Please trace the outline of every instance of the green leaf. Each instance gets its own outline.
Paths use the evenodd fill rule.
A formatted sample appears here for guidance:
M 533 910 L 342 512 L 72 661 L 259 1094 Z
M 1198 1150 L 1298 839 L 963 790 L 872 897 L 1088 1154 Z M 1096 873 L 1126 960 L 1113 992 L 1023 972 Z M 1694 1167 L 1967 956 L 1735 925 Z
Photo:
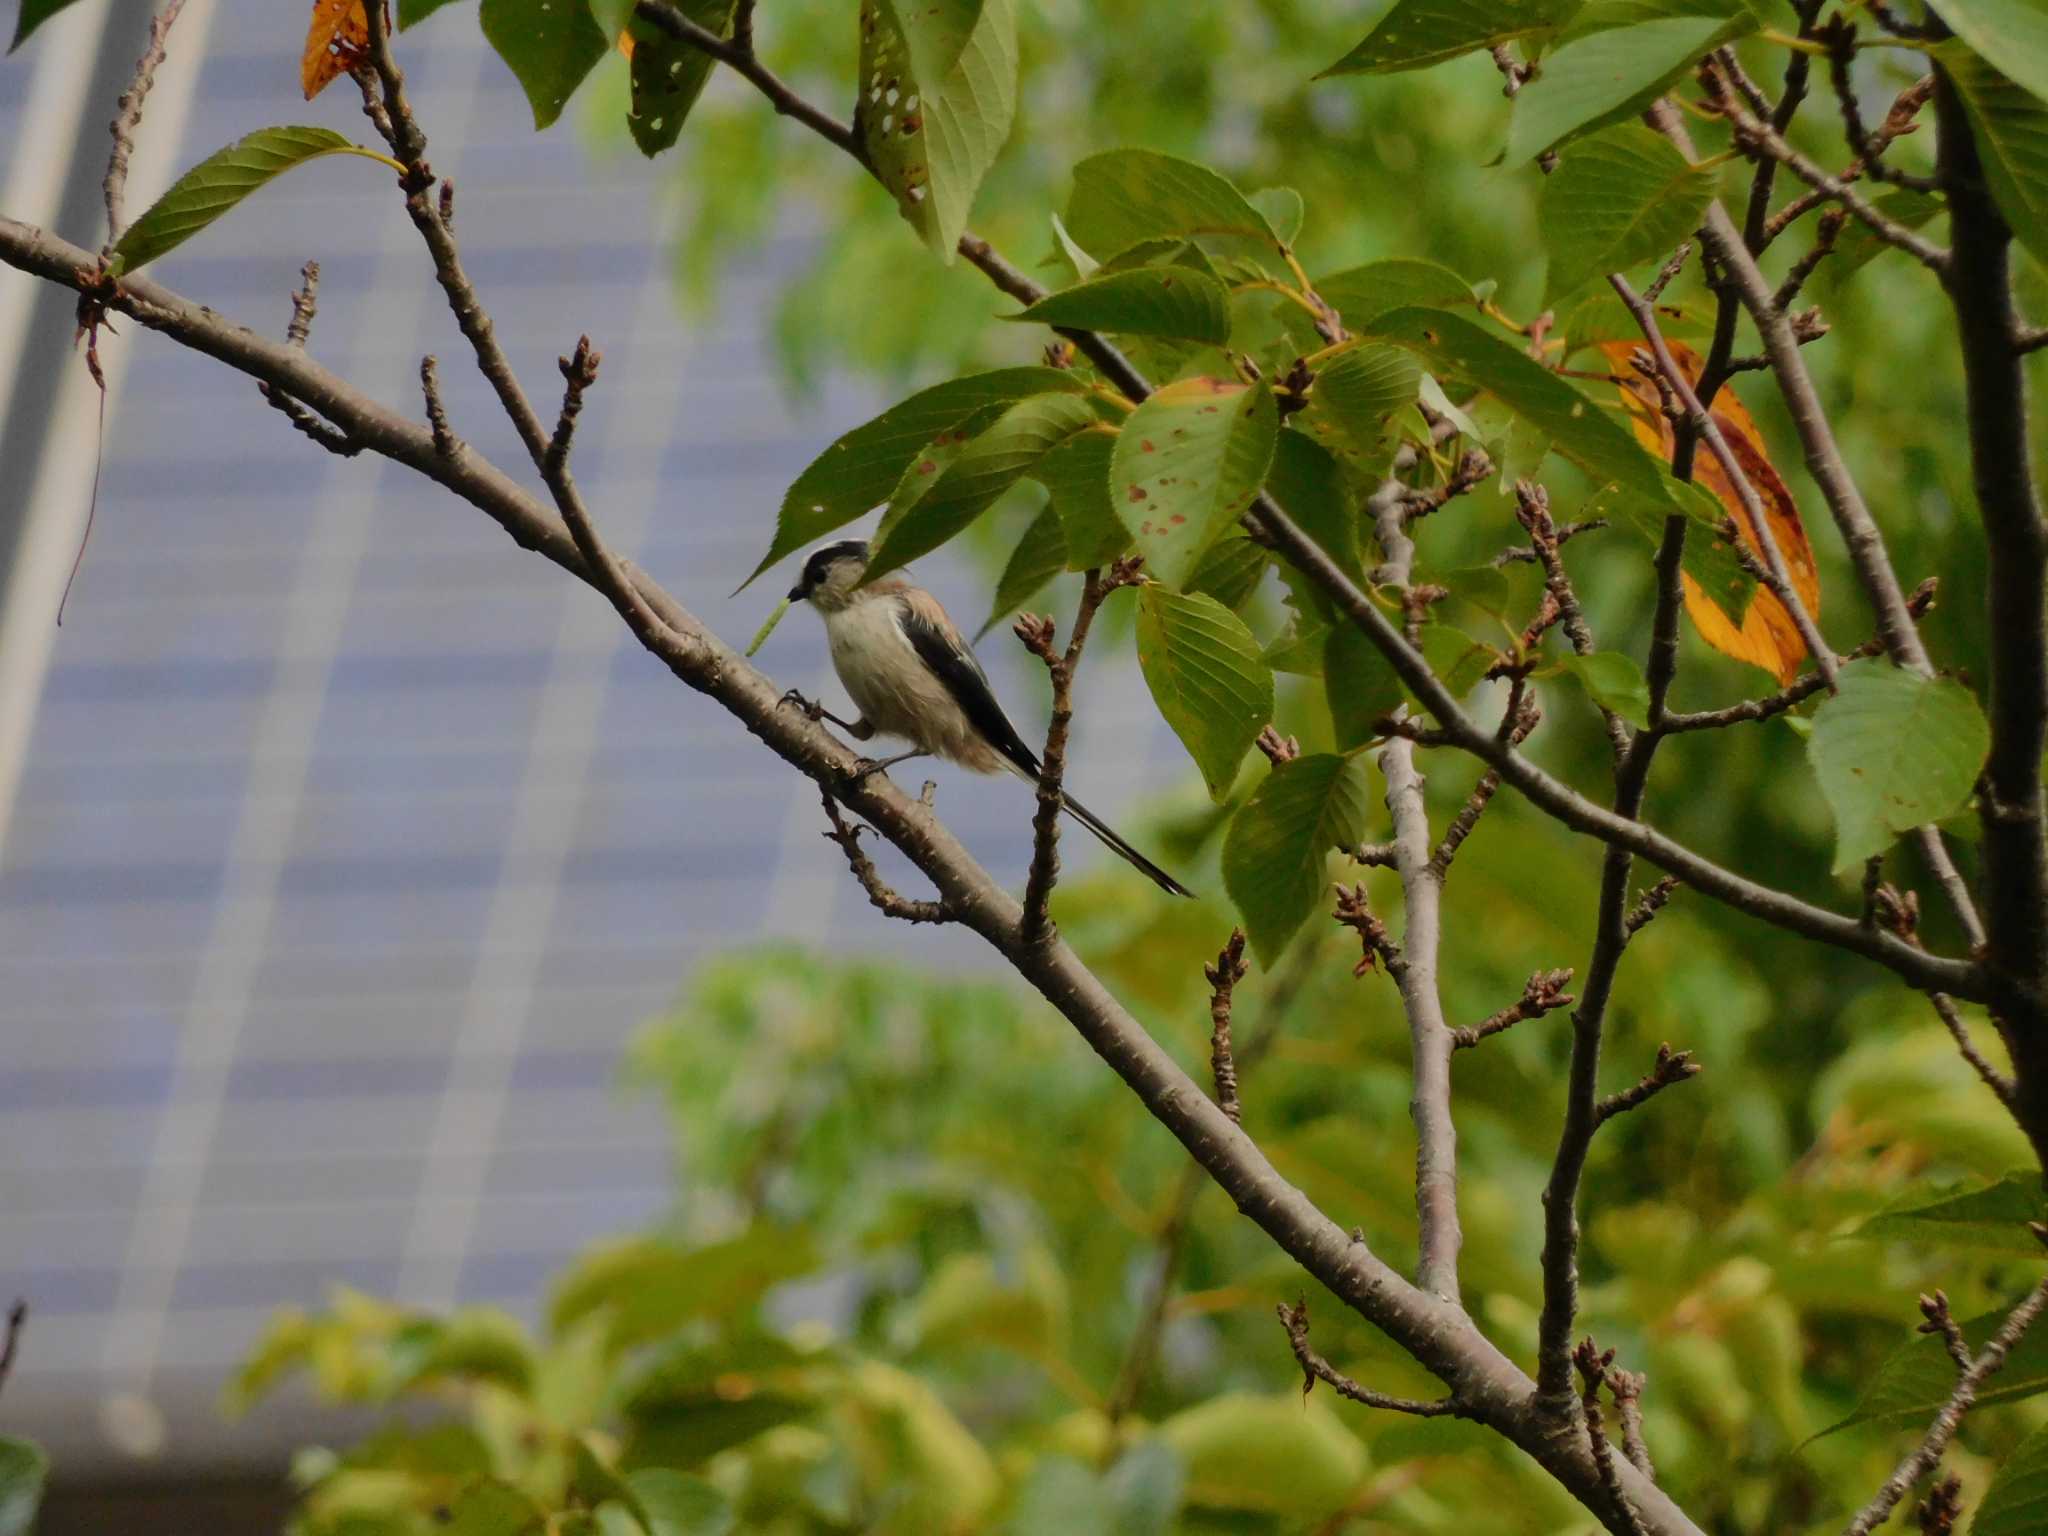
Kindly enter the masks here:
M 1564 673 L 1577 682 L 1593 702 L 1639 728 L 1647 728 L 1650 702 L 1648 685 L 1640 669 L 1631 657 L 1618 652 L 1602 651 L 1583 656 L 1575 654 L 1562 659 Z
M 1363 758 L 1311 753 L 1276 766 L 1234 818 L 1225 839 L 1221 865 L 1226 887 L 1243 918 L 1254 949 L 1263 964 L 1274 964 L 1289 940 L 1317 907 L 1326 891 L 1325 864 L 1330 849 L 1350 849 L 1364 838 L 1369 816 L 1369 771 Z
M 1557 48 L 1545 55 L 1539 72 L 1515 96 L 1504 163 L 1512 169 L 1583 134 L 1636 115 L 1712 49 L 1756 29 L 1759 21 L 1739 0 L 1595 0 L 1581 11 Z
M 2021 244 L 2039 261 L 2048 262 L 2048 103 L 2010 80 L 1960 43 L 1950 41 L 1930 50 L 1948 74 L 1967 114 L 1992 196 Z
M 1281 242 L 1291 247 L 1298 239 L 1306 214 L 1304 198 L 1297 189 L 1285 186 L 1274 186 L 1259 189 L 1247 195 L 1247 200 L 1252 203 Z
M 397 11 L 397 27 L 402 31 L 411 27 L 451 2 L 451 0 L 398 0 Z
M 1206 552 L 1188 584 L 1187 591 L 1210 596 L 1233 611 L 1240 611 L 1257 589 L 1271 559 L 1267 552 L 1245 536 L 1233 535 L 1220 540 Z
M 1363 343 L 1344 347 L 1318 366 L 1307 406 L 1295 423 L 1324 447 L 1359 481 L 1369 483 L 1379 480 L 1391 464 L 1401 436 L 1398 420 L 1417 399 L 1422 369 L 1412 354 L 1399 346 Z
M 1954 680 L 1924 677 L 1877 659 L 1845 667 L 1838 676 L 1838 691 L 1816 710 L 1807 750 L 1837 825 L 1835 873 L 1850 871 L 1889 846 L 1897 835 L 1942 819 L 1966 805 L 1989 748 L 1989 730 L 1975 696 Z
M 708 1480 L 668 1468 L 646 1468 L 628 1473 L 624 1480 L 647 1515 L 651 1536 L 728 1536 L 736 1528 L 737 1516 L 726 1496 Z
M 1245 753 L 1273 714 L 1273 681 L 1250 631 L 1234 613 L 1213 598 L 1197 593 L 1181 594 L 1153 581 L 1140 590 L 1136 626 L 1136 644 L 1141 670 L 1160 712 L 1193 757 L 1213 798 L 1219 801 L 1230 791 Z
M 1849 1236 L 1875 1241 L 1906 1241 L 1940 1248 L 1988 1251 L 2023 1256 L 2039 1255 L 2041 1245 L 2028 1229 L 2028 1222 L 2048 1220 L 2048 1201 L 2039 1172 L 2011 1174 L 1990 1187 L 1950 1194 L 1926 1204 L 1917 1196 L 1869 1218 Z
M 1299 431 L 1281 430 L 1266 483 L 1267 491 L 1287 513 L 1342 570 L 1360 585 L 1368 584 L 1362 557 L 1360 506 L 1352 484 L 1329 451 Z
M 204 229 L 279 174 L 305 162 L 333 154 L 350 154 L 395 167 L 395 163 L 327 128 L 298 125 L 281 125 L 254 131 L 188 170 L 120 236 L 113 249 L 112 262 L 115 274 L 132 273 Z
M 807 1232 L 761 1226 L 728 1241 L 692 1248 L 655 1238 L 631 1238 L 589 1249 L 558 1282 L 549 1310 L 551 1330 L 560 1336 L 586 1316 L 606 1316 L 609 1347 L 616 1350 L 657 1338 L 696 1318 L 725 1318 L 749 1308 L 777 1283 L 813 1272 L 821 1261 Z
M 2048 1428 L 2042 1428 L 2023 1440 L 2004 1458 L 1970 1525 L 1971 1536 L 2035 1536 L 2048 1527 Z
M 1047 393 L 1016 402 L 967 444 L 953 461 L 937 469 L 928 486 L 886 530 L 870 559 L 867 580 L 871 580 L 941 546 L 972 523 L 1052 448 L 1099 423 L 1097 412 L 1085 398 L 1065 393 Z
M 1638 122 L 1619 125 L 1575 144 L 1544 183 L 1540 223 L 1550 260 L 1545 302 L 1547 306 L 1597 277 L 1667 256 L 1696 226 L 1715 189 L 1715 172 L 1692 165 L 1666 138 Z
M 1583 0 L 1399 0 L 1359 45 L 1317 78 L 1353 73 L 1384 73 L 1428 67 L 1482 48 L 1559 27 L 1577 11 Z
M 49 1466 L 46 1454 L 33 1442 L 11 1437 L 0 1437 L 0 1536 L 28 1536 L 34 1525 L 47 1478 Z
M 1501 658 L 1501 653 L 1494 647 L 1474 639 L 1470 634 L 1444 623 L 1432 623 L 1423 630 L 1422 653 L 1435 675 L 1454 696 L 1463 698 Z
M 631 103 L 628 118 L 628 130 L 643 154 L 651 158 L 676 144 L 685 120 L 705 87 L 715 62 L 707 53 L 637 17 L 627 27 L 633 43 L 630 70 Z M 684 16 L 722 38 L 730 37 L 737 0 L 675 0 Z
M 1058 513 L 1048 499 L 1014 548 L 1000 576 L 989 615 L 975 636 L 977 641 L 1007 617 L 1030 601 L 1052 578 L 1067 569 L 1067 545 Z
M 1188 1503 L 1199 1506 L 1292 1517 L 1278 1528 L 1293 1530 L 1347 1504 L 1369 1471 L 1365 1449 L 1320 1395 L 1308 1397 L 1289 1392 L 1268 1397 L 1235 1394 L 1213 1398 L 1177 1413 L 1159 1426 L 1158 1434 L 1184 1458 L 1187 1467 Z
M 1018 59 L 1014 0 L 863 0 L 860 11 L 859 85 L 854 123 L 873 171 L 895 197 L 902 213 L 942 261 L 951 264 L 976 192 L 1007 139 L 1016 108 Z
M 487 1480 L 475 1483 L 462 1491 L 448 1508 L 446 1519 L 437 1521 L 434 1528 L 445 1536 L 507 1536 L 544 1529 L 546 1516 L 526 1493 L 501 1482 Z
M 1149 266 L 1097 277 L 1047 296 L 1020 313 L 1001 318 L 1128 335 L 1161 336 L 1220 346 L 1228 341 L 1230 330 L 1229 295 L 1219 280 L 1181 266 Z
M 520 1395 L 531 1390 L 536 1362 L 525 1328 L 514 1317 L 494 1307 L 473 1306 L 459 1309 L 444 1319 L 421 1319 L 399 1330 L 388 1347 L 396 1388 L 420 1386 L 444 1380 L 493 1381 Z
M 1327 620 L 1297 615 L 1262 653 L 1261 659 L 1274 672 L 1300 676 L 1316 677 L 1322 675 L 1329 636 L 1336 626 Z
M 1617 417 L 1515 346 L 1458 315 L 1434 309 L 1406 308 L 1381 317 L 1373 328 L 1375 336 L 1415 351 L 1439 378 L 1455 375 L 1492 395 L 1551 439 L 1558 451 L 1582 467 L 1597 484 L 1611 481 L 1660 516 L 1671 511 L 1693 511 L 1695 507 L 1657 459 L 1649 455 Z
M 14 35 L 8 51 L 12 53 L 42 24 L 75 2 L 75 0 L 22 0 Z
M 1064 1350 L 1068 1325 L 1068 1306 L 1065 1276 L 1044 1249 L 1028 1248 L 999 1264 L 994 1256 L 983 1252 L 956 1253 L 938 1265 L 910 1312 L 911 1323 L 918 1345 L 936 1357 L 950 1358 L 965 1348 L 984 1346 L 1005 1349 L 1031 1359 L 1055 1358 Z
M 1085 381 L 1066 371 L 1034 366 L 1002 369 L 943 382 L 915 394 L 874 419 L 839 438 L 805 469 L 783 498 L 771 547 L 741 589 L 789 554 L 856 519 L 888 499 L 915 458 L 936 436 L 989 406 L 1003 406 L 1032 395 L 1063 389 L 1077 393 L 1086 389 Z
M 1175 588 L 1184 588 L 1207 548 L 1235 524 L 1259 488 L 1276 450 L 1277 418 L 1272 392 L 1264 383 L 1252 387 L 1230 380 L 1196 378 L 1165 385 L 1137 407 L 1127 419 L 1112 451 L 1111 502 L 1133 537 L 1151 575 Z
M 1074 239 L 1088 250 L 1110 256 L 1157 237 L 1209 237 L 1248 242 L 1255 250 L 1270 254 L 1284 253 L 1286 246 L 1263 214 L 1228 179 L 1203 165 L 1148 150 L 1124 149 L 1093 155 L 1077 165 L 1065 222 Z
M 1379 317 L 1396 309 L 1417 306 L 1444 308 L 1474 303 L 1473 287 L 1455 273 L 1433 262 L 1409 259 L 1389 259 L 1345 269 L 1314 281 L 1317 294 L 1339 311 L 1348 328 L 1356 332 L 1368 331 Z
M 1406 697 L 1402 684 L 1378 648 L 1355 624 L 1339 623 L 1329 628 L 1324 649 L 1323 678 L 1337 746 L 1347 752 L 1376 739 L 1375 723 L 1402 704 Z
M 2048 8 L 2038 0 L 1937 0 L 1929 7 L 1980 57 L 1999 61 L 2012 77 L 2036 96 L 2048 100 Z
M 570 96 L 607 52 L 609 44 L 586 4 L 567 0 L 482 0 L 480 19 L 485 38 L 514 73 L 529 100 L 536 130 L 544 129 L 556 121 Z
M 1085 570 L 1107 565 L 1129 549 L 1132 535 L 1117 516 L 1110 494 L 1110 468 L 1117 434 L 1099 426 L 1076 435 L 1048 452 L 1032 469 L 1031 477 L 1047 489 L 1062 526 L 1069 570 Z
M 1049 216 L 1059 252 L 1071 269 L 1076 281 L 1085 281 L 1095 275 L 1101 264 L 1093 255 L 1082 249 L 1069 233 L 1059 215 L 1055 213 Z
M 1943 1339 L 1937 1335 L 1916 1335 L 1897 1348 L 1879 1367 L 1852 1414 L 1816 1435 L 1816 1439 L 1867 1422 L 1893 1427 L 1923 1425 L 1950 1397 L 1956 1382 L 1956 1368 Z M 2031 1328 L 2009 1354 L 2004 1367 L 1984 1384 L 1975 1401 L 1978 1407 L 2018 1400 L 2048 1391 L 2048 1333 Z M 1974 1356 L 2007 1320 L 2005 1310 L 1981 1315 L 1962 1324 L 1963 1335 Z

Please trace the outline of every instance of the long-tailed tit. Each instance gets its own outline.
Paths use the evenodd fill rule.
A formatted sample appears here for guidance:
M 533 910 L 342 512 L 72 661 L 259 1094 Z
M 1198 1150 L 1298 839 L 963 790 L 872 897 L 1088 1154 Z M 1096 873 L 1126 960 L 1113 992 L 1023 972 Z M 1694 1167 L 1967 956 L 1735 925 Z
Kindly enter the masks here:
M 1040 776 L 1039 760 L 1007 718 L 968 643 L 934 596 L 896 576 L 861 585 L 870 554 L 867 543 L 851 539 L 821 547 L 811 554 L 789 599 L 808 601 L 823 617 L 835 671 L 862 715 L 858 722 L 844 722 L 811 704 L 806 707 L 864 741 L 878 734 L 907 739 L 915 749 L 880 762 L 879 768 L 929 753 L 982 774 L 1008 770 L 1036 783 Z M 1193 894 L 1080 804 L 1063 794 L 1063 808 L 1103 843 L 1171 894 Z

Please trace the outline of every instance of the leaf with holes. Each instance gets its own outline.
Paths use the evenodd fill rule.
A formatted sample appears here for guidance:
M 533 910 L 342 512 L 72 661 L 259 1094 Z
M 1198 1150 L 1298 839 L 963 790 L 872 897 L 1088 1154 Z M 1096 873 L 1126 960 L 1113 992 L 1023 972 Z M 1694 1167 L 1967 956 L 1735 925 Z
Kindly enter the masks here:
M 1148 150 L 1124 149 L 1092 155 L 1075 168 L 1073 189 L 1064 220 L 1068 231 L 1087 250 L 1109 258 L 1148 241 L 1169 237 L 1215 243 L 1219 249 L 1251 253 L 1262 259 L 1280 259 L 1287 247 L 1264 214 L 1227 178 L 1201 164 Z
M 1376 739 L 1376 724 L 1405 701 L 1405 690 L 1381 651 L 1354 623 L 1333 624 L 1326 635 L 1322 678 L 1338 748 L 1349 751 Z
M 1514 100 L 1504 164 L 1512 168 L 1595 130 L 1636 115 L 1715 48 L 1757 29 L 1760 20 L 1739 0 L 1594 0 L 1580 11 Z
M 305 99 L 311 101 L 332 81 L 367 59 L 368 23 L 363 0 L 314 0 L 302 58 L 302 87 Z
M 1027 398 L 1008 408 L 969 442 L 950 463 L 938 466 L 929 484 L 900 515 L 887 524 L 869 563 L 868 581 L 940 547 L 974 521 L 1054 447 L 1100 422 L 1094 407 L 1087 399 L 1066 393 L 1048 393 Z
M 1574 144 L 1544 184 L 1541 205 L 1541 229 L 1550 260 L 1545 305 L 1605 274 L 1666 256 L 1694 229 L 1714 191 L 1715 171 L 1691 164 L 1666 138 L 1638 122 L 1617 126 Z
M 1569 655 L 1561 661 L 1563 672 L 1580 686 L 1592 702 L 1639 728 L 1647 728 L 1650 702 L 1648 685 L 1640 669 L 1631 657 L 1618 652 L 1603 651 L 1584 655 Z
M 1008 136 L 1015 110 L 1018 60 L 1014 0 L 863 0 L 860 10 L 860 47 L 856 129 L 872 169 L 937 256 L 950 265 L 976 192 Z
M 1140 590 L 1136 626 L 1136 643 L 1141 670 L 1159 710 L 1193 757 L 1213 798 L 1220 801 L 1229 793 L 1243 758 L 1273 713 L 1273 681 L 1252 635 L 1240 619 L 1215 599 L 1199 594 L 1179 594 L 1153 581 Z
M 2007 77 L 1962 44 L 1952 40 L 1931 50 L 1948 74 L 1966 111 L 1991 194 L 2018 239 L 2037 260 L 2048 264 L 2048 103 Z
M 709 79 L 715 61 L 698 48 L 637 17 L 630 21 L 624 35 L 630 40 L 630 87 L 629 132 L 644 155 L 651 158 L 676 144 L 685 121 Z M 678 8 L 687 17 L 721 38 L 730 37 L 737 0 L 677 0 Z
M 1067 546 L 1059 516 L 1042 487 L 1025 480 L 1015 490 L 1034 493 L 1043 504 L 1013 550 L 999 577 L 990 612 L 975 636 L 977 642 L 1004 619 L 1031 601 L 1044 586 L 1067 568 Z
M 2039 1255 L 2041 1245 L 2029 1228 L 2030 1223 L 2048 1221 L 2048 1202 L 2039 1173 L 2014 1173 L 1987 1187 L 1948 1194 L 1930 1202 L 1920 1193 L 1864 1221 L 1850 1236 L 1871 1241 L 1904 1241 L 1940 1249 L 2000 1253 L 2021 1256 Z
M 1554 30 L 1570 19 L 1583 0 L 1399 0 L 1359 45 L 1317 78 L 1353 73 L 1387 73 L 1428 67 L 1486 47 Z
M 1816 710 L 1807 750 L 1838 829 L 1834 872 L 1845 873 L 1885 850 L 1899 834 L 1943 819 L 1966 806 L 1989 748 L 1989 730 L 1975 696 L 1951 679 L 1925 677 L 1874 659 L 1844 668 L 1838 676 L 1838 691 Z
M 1272 965 L 1327 892 L 1326 862 L 1329 851 L 1351 848 L 1364 839 L 1369 817 L 1369 771 L 1364 758 L 1312 753 L 1277 765 L 1234 818 L 1223 842 L 1222 869 L 1226 888 L 1242 916 L 1254 949 L 1262 963 Z
M 949 380 L 915 394 L 834 442 L 805 469 L 783 498 L 771 547 L 741 589 L 790 553 L 834 531 L 888 499 L 915 458 L 932 440 L 987 407 L 1008 405 L 1027 396 L 1059 390 L 1081 392 L 1087 383 L 1071 372 L 1042 367 L 1014 367 Z
M 1686 608 L 1702 638 L 1719 651 L 1769 671 L 1784 685 L 1794 680 L 1807 651 L 1796 625 L 1777 597 L 1738 572 L 1708 572 L 1689 561 L 1684 577 Z M 1747 482 L 1758 497 L 1796 593 L 1809 615 L 1818 620 L 1822 603 L 1816 559 L 1793 495 L 1772 465 L 1760 429 L 1731 389 L 1718 395 L 1711 414 Z M 1667 459 L 1675 448 L 1675 428 L 1663 411 L 1656 385 L 1632 366 L 1629 359 L 1642 348 L 1625 340 L 1600 344 L 1639 441 Z M 1761 559 L 1761 545 L 1743 499 L 1717 455 L 1702 443 L 1695 455 L 1694 481 L 1717 500 L 1721 517 L 1732 519 L 1750 552 Z M 1702 357 L 1682 343 L 1668 343 L 1674 361 L 1689 384 L 1696 384 L 1704 365 Z M 1697 529 L 1688 536 L 1688 552 L 1711 553 L 1716 540 Z M 1737 579 L 1736 602 L 1723 602 L 1719 594 Z
M 358 156 L 398 169 L 395 162 L 326 128 L 291 125 L 260 129 L 219 151 L 185 173 L 120 236 L 111 253 L 114 274 L 131 273 L 174 248 L 210 225 L 276 176 L 307 161 L 335 154 Z
M 1177 589 L 1185 587 L 1206 549 L 1232 527 L 1256 494 L 1274 456 L 1277 428 L 1275 404 L 1269 387 L 1211 378 L 1195 378 L 1166 385 L 1138 406 L 1125 421 L 1112 454 L 1111 499 L 1153 576 Z
M 1401 435 L 1398 422 L 1418 398 L 1422 369 L 1411 352 L 1397 346 L 1359 342 L 1342 348 L 1317 367 L 1307 409 L 1300 413 L 1295 424 L 1326 450 L 1359 482 L 1378 482 L 1391 465 Z
M 560 0 L 482 0 L 480 19 L 485 38 L 517 78 L 529 101 L 537 131 L 556 122 L 571 95 L 610 48 L 587 3 L 564 3 Z
M 1167 337 L 1220 346 L 1230 339 L 1229 294 L 1217 279 L 1182 266 L 1149 266 L 1100 276 L 1052 294 L 1019 313 L 1001 318 L 1119 334 Z

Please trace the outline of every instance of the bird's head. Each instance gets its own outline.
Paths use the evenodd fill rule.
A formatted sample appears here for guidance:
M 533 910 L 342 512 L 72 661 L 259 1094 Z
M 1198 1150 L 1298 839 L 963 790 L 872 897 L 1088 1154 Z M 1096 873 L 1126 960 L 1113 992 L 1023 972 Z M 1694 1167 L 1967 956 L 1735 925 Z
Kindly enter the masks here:
M 821 612 L 836 612 L 852 603 L 868 564 L 869 545 L 861 540 L 846 540 L 819 547 L 805 561 L 800 581 L 787 593 L 790 601 L 810 601 Z

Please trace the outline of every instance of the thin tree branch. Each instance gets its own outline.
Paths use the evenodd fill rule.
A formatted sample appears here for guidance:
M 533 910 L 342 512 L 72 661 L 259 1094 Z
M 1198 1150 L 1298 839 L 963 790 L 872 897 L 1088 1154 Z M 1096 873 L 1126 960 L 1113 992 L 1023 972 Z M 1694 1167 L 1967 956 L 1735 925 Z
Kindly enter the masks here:
M 866 829 L 859 825 L 846 823 L 830 787 L 821 790 L 822 803 L 832 828 L 823 835 L 842 849 L 852 872 L 873 905 L 887 916 L 912 923 L 945 923 L 955 920 L 955 914 L 943 900 L 915 899 L 904 897 L 888 885 L 873 862 L 860 847 L 859 836 Z
M 2048 530 L 2034 484 L 2023 364 L 2009 343 L 2017 325 L 2011 289 L 2011 232 L 1987 188 L 1970 121 L 1947 74 L 1937 69 L 1935 94 L 1941 175 L 1950 205 L 1955 257 L 1947 285 L 1962 349 L 1973 482 L 1987 545 L 1990 749 L 1979 797 L 1989 962 L 2018 980 L 2027 996 L 2024 1008 L 2006 1013 L 2017 1081 L 2014 1113 L 2039 1150 L 2048 1151 L 2048 819 L 2044 819 L 2042 757 L 2048 746 Z
M 1571 1006 L 1575 999 L 1562 989 L 1570 983 L 1573 973 L 1570 967 L 1532 973 L 1519 1000 L 1474 1026 L 1461 1027 L 1452 1031 L 1454 1049 L 1468 1049 L 1522 1021 L 1540 1017 L 1558 1008 Z
M 110 255 L 114 243 L 125 230 L 125 193 L 130 159 L 146 98 L 153 87 L 156 70 L 165 59 L 169 32 L 182 10 L 185 0 L 167 0 L 151 19 L 149 40 L 136 66 L 131 82 L 118 100 L 116 115 L 110 126 L 113 145 L 102 188 L 107 218 L 107 234 L 102 256 Z
M 1579 1399 L 1586 1435 L 1595 1463 L 1623 1530 L 1634 1536 L 1646 1536 L 1636 1511 L 1627 1496 L 1605 1432 L 1598 1394 L 1614 1357 L 1614 1351 L 1600 1351 L 1589 1336 L 1581 1341 L 1573 1353 L 1572 1359 L 1583 1381 Z
M 440 385 L 437 360 L 432 354 L 421 357 L 420 374 L 425 409 L 437 451 L 445 455 L 451 455 L 461 450 L 463 445 L 451 428 Z
M 1656 1470 L 1644 1436 L 1641 1397 L 1647 1382 L 1643 1375 L 1609 1366 L 1606 1370 L 1607 1385 L 1614 1399 L 1623 1434 L 1624 1453 L 1639 1472 L 1654 1482 Z
M 1934 1417 L 1921 1441 L 1901 1462 L 1877 1493 L 1844 1529 L 1844 1536 L 1870 1536 L 1921 1478 L 1934 1469 L 1985 1383 L 2003 1366 L 2008 1355 L 2048 1305 L 2048 1279 L 2044 1281 L 2010 1313 L 2000 1329 L 1962 1373 L 1953 1391 Z
M 16 1359 L 21 1336 L 28 1313 L 28 1305 L 25 1299 L 17 1298 L 8 1309 L 5 1324 L 4 1341 L 0 1341 L 0 1388 L 4 1388 L 6 1382 L 12 1372 Z
M 1304 1397 L 1319 1380 L 1342 1396 L 1365 1406 L 1422 1417 L 1433 1417 L 1461 1413 L 1461 1405 L 1453 1398 L 1424 1401 L 1385 1394 L 1365 1387 L 1332 1367 L 1310 1344 L 1306 1300 L 1302 1299 L 1292 1306 L 1281 1303 L 1276 1310 L 1304 1376 L 1303 1391 Z
M 1236 984 L 1244 978 L 1248 968 L 1244 959 L 1245 937 L 1242 929 L 1235 928 L 1215 963 L 1204 967 L 1204 974 L 1211 987 L 1211 1064 L 1218 1107 L 1234 1124 L 1241 1121 L 1237 1069 L 1233 1054 L 1232 1033 L 1233 994 Z
M 1631 1088 L 1602 1098 L 1594 1108 L 1595 1125 L 1638 1107 L 1665 1089 L 1697 1075 L 1703 1069 L 1691 1059 L 1690 1051 L 1672 1051 L 1668 1043 L 1661 1043 L 1652 1069 Z
M 1954 1319 L 1945 1292 L 1938 1289 L 1931 1294 L 1923 1294 L 1918 1301 L 1924 1320 L 1917 1331 L 1923 1334 L 1940 1334 L 1950 1355 L 1960 1371 L 1969 1371 L 1974 1359 L 1960 1326 Z
M 1412 741 L 1390 739 L 1377 755 L 1392 819 L 1396 871 L 1401 882 L 1404 904 L 1400 968 L 1394 973 L 1410 1032 L 1413 1081 L 1410 1108 L 1416 1134 L 1416 1202 L 1418 1218 L 1418 1285 L 1454 1304 L 1460 1298 L 1458 1263 L 1462 1240 L 1457 1201 L 1457 1141 L 1451 1103 L 1452 1031 L 1444 1015 L 1437 977 L 1442 934 L 1441 895 L 1444 882 L 1427 813 L 1424 775 L 1418 770 Z M 1379 579 L 1401 590 L 1408 586 L 1415 555 L 1400 494 L 1383 486 L 1370 503 L 1383 558 Z
M 1631 939 L 1652 921 L 1681 887 L 1681 883 L 1674 877 L 1666 876 L 1659 879 L 1645 891 L 1628 913 L 1624 921 L 1625 937 Z
M 737 14 L 733 37 L 728 41 L 690 18 L 674 5 L 657 0 L 637 0 L 635 16 L 726 65 L 754 85 L 779 114 L 791 117 L 866 166 L 867 156 L 857 130 L 813 106 L 766 67 L 753 51 L 752 4 L 745 4 L 747 24 L 742 30 Z

